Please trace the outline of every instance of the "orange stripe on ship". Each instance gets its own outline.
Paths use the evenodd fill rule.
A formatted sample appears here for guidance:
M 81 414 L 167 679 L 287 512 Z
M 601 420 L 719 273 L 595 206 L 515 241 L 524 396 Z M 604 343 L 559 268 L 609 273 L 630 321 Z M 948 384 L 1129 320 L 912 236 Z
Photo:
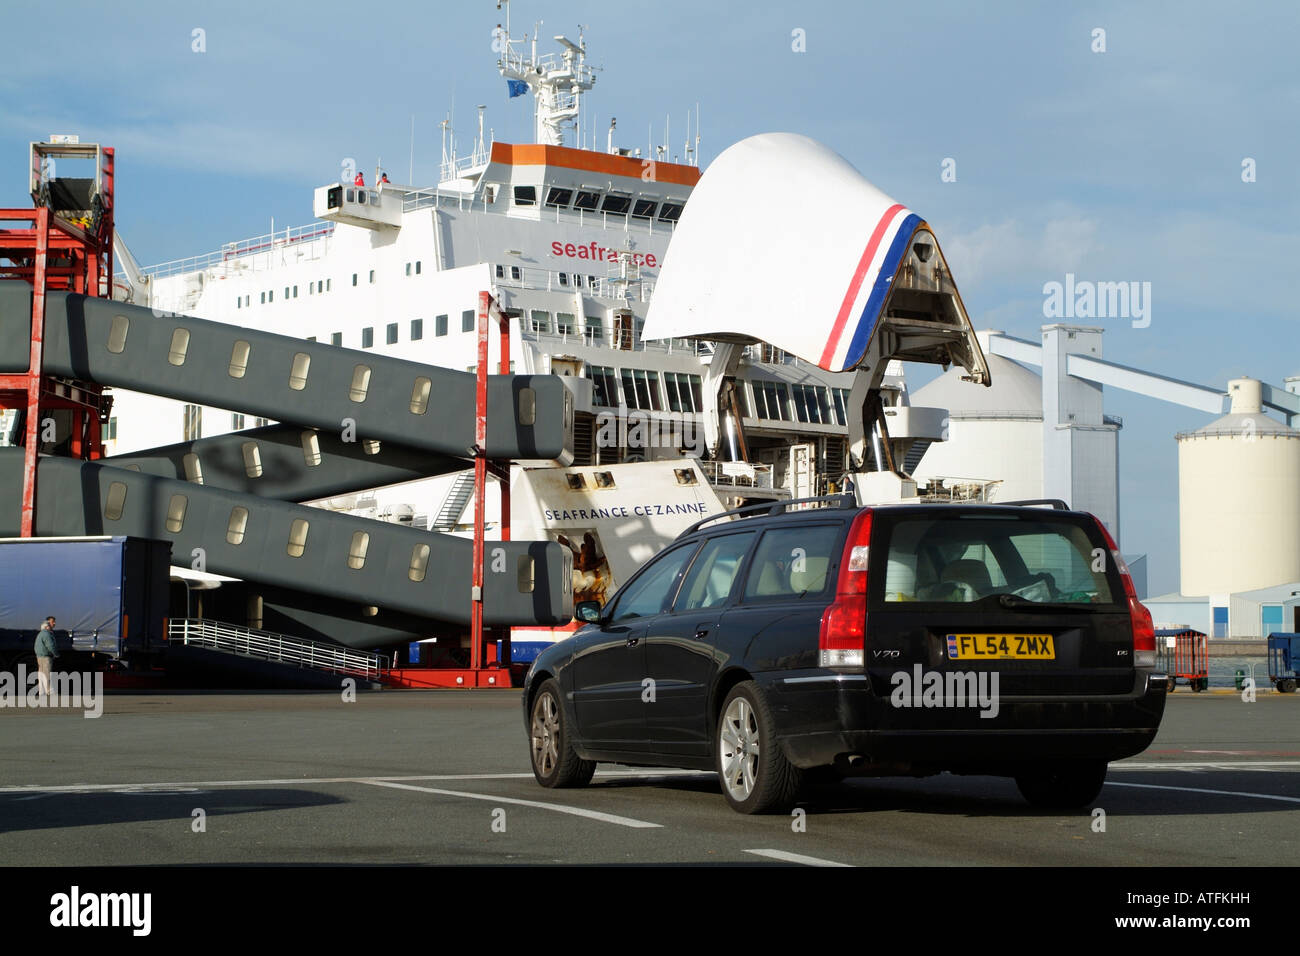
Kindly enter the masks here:
M 878 222 L 864 251 L 841 305 L 819 365 L 824 368 L 829 369 L 841 335 L 866 273 L 870 266 L 883 235 L 898 212 L 904 208 L 902 204 L 896 203 L 889 208 Z
M 540 165 L 582 170 L 601 174 L 641 179 L 645 168 L 643 159 L 606 154 L 586 150 L 537 144 L 516 145 L 497 142 L 492 145 L 491 162 L 517 166 Z M 701 175 L 699 169 L 693 166 L 655 161 L 653 181 L 678 185 L 695 186 Z

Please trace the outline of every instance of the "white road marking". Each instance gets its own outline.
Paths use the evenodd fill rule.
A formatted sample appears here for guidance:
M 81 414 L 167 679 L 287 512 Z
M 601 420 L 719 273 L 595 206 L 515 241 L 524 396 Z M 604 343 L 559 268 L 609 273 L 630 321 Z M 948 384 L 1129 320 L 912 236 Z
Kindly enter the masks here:
M 852 868 L 852 865 L 773 849 L 748 849 L 744 852 L 785 862 L 794 863 L 811 866 Z
M 19 793 L 63 793 L 220 787 L 301 785 L 367 782 L 376 780 L 413 782 L 421 781 L 495 780 L 534 779 L 533 773 L 482 773 L 477 774 L 409 775 L 373 775 L 358 777 L 282 778 L 277 779 L 96 784 L 76 784 L 51 786 L 27 785 L 0 787 L 0 794 Z M 700 771 L 669 769 L 648 770 L 619 770 L 597 771 L 596 777 L 653 778 L 668 776 L 682 776 L 701 775 Z
M 1109 764 L 1109 771 L 1133 771 L 1203 769 L 1242 770 L 1253 770 L 1292 767 L 1300 767 L 1300 760 L 1218 761 L 1152 761 L 1138 762 L 1126 760 Z
M 1112 786 L 1186 792 L 1193 793 L 1253 798 L 1300 804 L 1300 798 L 1259 793 L 1161 785 L 1140 784 L 1112 782 L 1108 781 L 1105 786 Z
M 375 779 L 361 779 L 356 782 L 375 786 L 405 790 L 506 804 L 525 806 L 553 811 L 633 828 L 659 828 L 663 825 L 572 806 L 559 804 L 505 797 L 497 795 L 472 793 L 461 791 L 417 786 Z

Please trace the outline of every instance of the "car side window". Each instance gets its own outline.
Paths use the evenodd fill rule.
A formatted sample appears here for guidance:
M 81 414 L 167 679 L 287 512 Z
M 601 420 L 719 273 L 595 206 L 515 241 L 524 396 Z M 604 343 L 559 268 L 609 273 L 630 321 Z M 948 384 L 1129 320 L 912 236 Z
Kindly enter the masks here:
M 700 550 L 686 575 L 675 606 L 678 611 L 710 608 L 725 603 L 730 595 L 742 563 L 755 537 L 755 532 L 750 532 L 721 536 L 708 541 Z
M 799 599 L 823 593 L 828 584 L 828 572 L 843 530 L 841 525 L 817 525 L 768 530 L 764 535 L 757 548 L 748 573 L 743 598 L 745 602 L 781 599 Z
M 682 572 L 690 558 L 696 552 L 696 543 L 662 554 L 646 571 L 631 582 L 625 592 L 618 596 L 610 620 L 614 622 L 660 614 L 665 610 L 674 595 Z

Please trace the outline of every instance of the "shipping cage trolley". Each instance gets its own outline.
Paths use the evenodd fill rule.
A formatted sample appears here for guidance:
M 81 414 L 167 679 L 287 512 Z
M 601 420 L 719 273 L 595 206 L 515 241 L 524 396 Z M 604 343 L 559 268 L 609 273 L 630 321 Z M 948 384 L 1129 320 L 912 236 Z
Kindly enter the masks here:
M 1297 670 L 1300 665 L 1300 633 L 1275 633 L 1268 635 L 1267 655 L 1268 661 L 1268 675 L 1278 692 L 1290 693 L 1295 691 L 1300 674 Z
M 1168 676 L 1168 690 L 1173 693 L 1180 679 L 1197 692 L 1209 688 L 1207 634 L 1188 628 L 1162 628 L 1155 630 L 1158 662 Z

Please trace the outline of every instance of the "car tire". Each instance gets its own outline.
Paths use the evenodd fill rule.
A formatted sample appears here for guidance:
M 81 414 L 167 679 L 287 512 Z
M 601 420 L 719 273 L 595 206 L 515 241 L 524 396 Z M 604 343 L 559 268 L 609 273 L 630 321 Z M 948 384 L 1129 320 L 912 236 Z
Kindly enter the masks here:
M 548 788 L 568 788 L 585 786 L 592 779 L 596 765 L 595 761 L 582 760 L 572 748 L 558 681 L 549 677 L 539 688 L 530 709 L 530 759 L 535 777 L 539 784 Z
M 1016 783 L 1023 797 L 1033 806 L 1045 809 L 1074 809 L 1090 805 L 1100 793 L 1106 777 L 1107 762 L 1099 760 L 1083 760 L 1070 762 L 1051 764 L 1026 770 L 1015 776 Z
M 723 794 L 734 810 L 746 814 L 787 812 L 795 805 L 802 783 L 802 773 L 787 760 L 775 738 L 775 722 L 765 696 L 753 681 L 745 681 L 735 686 L 723 701 L 714 734 L 714 751 L 717 770 Z
M 1282 693 L 1291 693 L 1295 691 L 1297 686 L 1296 680 L 1292 679 L 1284 679 L 1277 682 L 1277 689 Z
M 1177 681 L 1175 677 L 1169 677 L 1167 680 L 1167 692 L 1171 693 L 1175 692 L 1177 685 Z

